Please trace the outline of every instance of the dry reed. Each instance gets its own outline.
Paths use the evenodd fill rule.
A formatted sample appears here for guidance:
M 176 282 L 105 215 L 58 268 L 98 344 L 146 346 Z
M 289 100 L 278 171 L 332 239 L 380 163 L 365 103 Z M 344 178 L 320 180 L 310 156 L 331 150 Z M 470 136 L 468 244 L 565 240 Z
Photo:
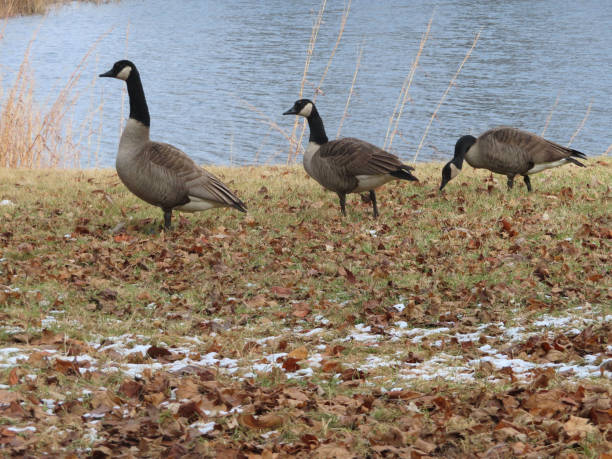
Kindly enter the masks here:
M 349 0 L 343 12 L 336 41 L 328 59 L 326 66 L 318 83 L 314 88 L 314 93 L 312 99 L 315 102 L 319 94 L 323 94 L 322 87 L 333 60 L 342 38 L 350 10 L 352 1 Z M 305 134 L 306 126 L 306 122 L 304 119 L 299 138 L 296 144 L 301 146 L 303 138 Z M 294 162 L 299 151 L 296 148 L 295 153 L 291 158 L 291 154 L 288 162 L 290 163 Z
M 591 101 L 588 106 L 585 115 L 580 123 L 574 133 L 571 137 L 566 147 L 570 147 L 570 146 L 575 138 L 577 136 L 584 126 L 589 116 L 593 102 L 594 101 Z
M 304 87 L 306 83 L 309 68 L 312 57 L 314 53 L 314 50 L 327 2 L 327 0 L 322 0 L 321 6 L 318 13 L 312 28 L 302 77 L 300 87 L 299 98 L 303 98 Z M 296 133 L 299 122 L 298 116 L 296 117 L 290 138 L 290 151 L 287 162 L 288 164 L 301 152 L 301 135 L 298 140 Z M 304 132 L 306 120 L 304 121 L 302 132 Z
M 45 14 L 53 7 L 57 7 L 72 2 L 72 0 L 0 0 L 0 18 L 6 18 L 14 16 L 22 16 L 40 14 Z M 100 4 L 109 2 L 112 0 L 77 0 L 79 1 Z
M 560 98 L 560 94 L 557 94 L 555 101 L 552 107 L 551 108 L 546 120 L 545 123 L 543 130 L 542 130 L 540 135 L 543 137 L 548 127 L 551 120 L 556 107 L 558 103 Z
M 416 163 L 416 160 L 421 149 L 427 136 L 434 119 L 437 115 L 439 109 L 443 103 L 455 82 L 463 67 L 469 58 L 477 43 L 481 33 L 480 30 L 476 35 L 470 48 L 466 54 L 463 60 L 459 66 L 456 72 L 453 76 L 436 107 L 430 119 L 413 158 L 413 162 Z
M 353 93 L 355 84 L 360 66 L 361 61 L 363 53 L 363 46 L 364 45 L 363 41 L 359 49 L 356 65 L 351 85 L 344 109 L 343 114 L 340 120 L 339 125 L 336 138 L 340 136 L 341 131 L 344 121 L 347 116 L 348 112 L 348 108 L 350 103 L 351 97 Z
M 15 167 L 30 168 L 66 166 L 80 166 L 81 143 L 87 137 L 87 143 L 91 145 L 91 138 L 93 130 L 87 126 L 93 126 L 93 116 L 101 111 L 101 107 L 95 110 L 82 121 L 78 131 L 79 135 L 77 140 L 73 140 L 73 129 L 67 117 L 81 95 L 81 91 L 77 90 L 77 84 L 81 78 L 87 61 L 104 34 L 89 49 L 69 78 L 67 83 L 59 92 L 54 102 L 47 108 L 39 107 L 34 100 L 33 91 L 34 86 L 32 73 L 29 63 L 29 54 L 35 35 L 29 43 L 12 85 L 2 103 L 0 110 L 0 167 Z
M 392 114 L 390 118 L 383 146 L 383 149 L 390 150 L 395 136 L 398 130 L 399 123 L 405 105 L 408 99 L 409 90 L 411 85 L 422 53 L 429 36 L 434 16 L 435 11 L 434 11 L 428 23 L 426 30 L 421 39 L 418 51 L 412 65 L 409 73 L 404 80 L 402 87 Z

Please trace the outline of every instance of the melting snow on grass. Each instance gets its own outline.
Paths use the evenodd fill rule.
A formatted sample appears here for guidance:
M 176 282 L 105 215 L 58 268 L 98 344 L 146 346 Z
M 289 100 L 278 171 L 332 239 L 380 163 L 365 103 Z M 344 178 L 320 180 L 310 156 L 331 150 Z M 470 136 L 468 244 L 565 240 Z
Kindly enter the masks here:
M 600 366 L 596 363 L 607 356 L 586 355 L 578 362 L 555 363 L 551 362 L 540 363 L 506 356 L 499 347 L 519 343 L 538 333 L 552 335 L 561 329 L 578 333 L 580 329 L 602 319 L 571 315 L 557 317 L 545 315 L 532 323 L 530 327 L 540 329 L 534 332 L 523 326 L 506 327 L 502 322 L 479 325 L 474 332 L 461 333 L 448 327 L 424 328 L 410 328 L 406 321 L 398 321 L 382 330 L 365 324 L 357 324 L 342 338 L 331 339 L 323 344 L 313 345 L 312 349 L 322 351 L 329 345 L 352 342 L 373 349 L 380 349 L 379 355 L 365 355 L 352 360 L 353 367 L 366 372 L 374 372 L 378 369 L 393 368 L 397 378 L 408 380 L 419 378 L 425 380 L 441 378 L 459 381 L 473 380 L 484 362 L 496 369 L 511 367 L 517 378 L 527 378 L 535 368 L 553 368 L 559 373 L 579 378 L 597 377 L 601 374 Z M 173 359 L 149 359 L 147 352 L 151 346 L 150 338 L 140 335 L 121 335 L 114 337 L 106 337 L 97 343 L 89 343 L 97 355 L 62 356 L 58 351 L 27 346 L 0 348 L 0 368 L 12 368 L 26 360 L 33 351 L 45 350 L 51 363 L 57 356 L 74 362 L 87 371 L 120 372 L 133 377 L 140 377 L 145 370 L 163 370 L 173 373 L 181 372 L 189 367 L 212 368 L 220 372 L 240 379 L 251 378 L 283 368 L 283 363 L 288 354 L 284 352 L 276 352 L 252 358 L 229 358 L 212 351 L 202 355 L 197 350 L 206 344 L 196 337 L 185 337 L 186 345 L 169 348 Z M 420 362 L 402 360 L 400 353 L 389 355 L 383 348 L 386 344 L 402 340 L 418 345 L 428 343 L 429 357 Z M 313 352 L 308 358 L 299 361 L 299 370 L 284 373 L 291 379 L 307 378 L 314 375 L 314 371 L 320 368 L 324 355 Z M 468 359 L 461 355 L 453 355 L 443 351 L 444 345 L 450 342 L 460 343 L 478 343 L 481 336 L 485 337 L 487 343 L 475 348 L 474 352 L 480 353 L 480 357 Z M 323 325 L 304 332 L 300 330 L 284 330 L 306 341 L 320 341 L 324 333 L 334 332 L 325 326 L 327 321 L 323 316 L 317 316 L 317 321 Z M 253 340 L 264 348 L 272 346 L 278 337 L 270 336 Z M 55 408 L 55 400 L 42 400 L 49 413 Z M 212 427 L 208 424 L 197 427 L 200 432 Z M 51 325 L 55 319 L 52 315 L 45 318 Z M 403 310 L 403 304 L 398 304 L 393 307 L 399 311 Z M 604 321 L 612 321 L 612 315 L 605 315 Z M 497 336 L 489 336 L 492 329 L 496 331 Z M 12 331 L 7 327 L 3 331 L 8 334 Z M 143 362 L 132 363 L 135 358 Z M 63 311 L 52 311 L 57 315 Z

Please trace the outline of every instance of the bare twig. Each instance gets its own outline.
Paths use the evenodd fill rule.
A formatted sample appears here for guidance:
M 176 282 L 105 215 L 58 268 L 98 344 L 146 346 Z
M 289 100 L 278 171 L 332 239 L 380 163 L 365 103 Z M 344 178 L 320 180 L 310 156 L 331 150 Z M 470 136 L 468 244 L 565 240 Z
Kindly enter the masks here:
M 570 146 L 575 138 L 577 136 L 584 126 L 589 116 L 593 102 L 592 100 L 591 100 L 587 108 L 585 115 L 574 133 L 571 137 L 566 147 L 570 147 Z
M 359 49 L 356 65 L 351 85 L 347 99 L 342 117 L 341 117 L 336 137 L 339 137 L 342 127 L 344 121 L 347 115 L 351 97 L 352 96 L 356 80 L 359 69 L 362 56 L 363 52 L 363 41 Z
M 543 137 L 548 127 L 551 120 L 552 116 L 559 101 L 560 96 L 561 95 L 557 94 L 555 101 L 552 107 L 551 108 L 546 120 L 544 127 L 540 135 Z
M 327 0 L 322 0 L 321 6 L 318 13 L 312 28 L 305 64 L 300 87 L 299 97 L 303 98 L 303 92 L 306 81 L 309 68 L 319 31 L 323 16 L 326 6 Z M 296 133 L 299 121 L 299 117 L 296 117 L 291 134 L 290 147 L 290 151 L 287 162 L 290 163 L 299 153 L 301 146 L 301 142 L 296 140 Z M 305 119 L 302 131 L 303 132 L 305 128 Z
M 471 46 L 450 82 L 437 105 L 431 117 L 423 135 L 420 142 L 418 146 L 414 157 L 412 162 L 415 162 L 428 134 L 430 128 L 436 116 L 439 109 L 450 91 L 462 69 L 464 65 L 470 56 L 477 43 L 481 33 L 482 28 L 476 35 Z
M 392 145 L 394 137 L 397 133 L 400 119 L 405 105 L 408 98 L 409 90 L 418 65 L 419 60 L 430 33 L 435 11 L 434 11 L 428 23 L 426 30 L 421 39 L 419 49 L 413 62 L 409 73 L 406 77 L 404 81 L 393 112 L 390 118 L 384 144 L 383 149 L 389 150 Z
M 245 100 L 235 95 L 232 96 L 234 97 L 250 110 L 258 114 L 262 121 L 267 124 L 273 129 L 279 132 L 287 141 L 291 143 L 292 139 L 291 134 L 281 127 L 269 117 L 264 113 L 256 107 L 249 103 Z
M 342 15 L 337 38 L 320 80 L 317 86 L 313 85 L 314 92 L 312 100 L 315 101 L 318 95 L 323 93 L 322 89 L 323 83 L 330 68 L 334 57 L 339 45 L 345 29 L 349 14 L 352 0 L 349 0 L 344 10 Z M 299 138 L 296 143 L 301 146 L 306 129 L 306 121 L 304 120 Z M 296 149 L 294 155 L 289 159 L 288 163 L 294 162 L 298 153 L 298 149 Z
M 127 92 L 127 87 L 123 84 L 121 92 L 121 108 L 119 124 L 119 136 L 121 136 L 122 131 L 125 117 L 124 112 L 125 100 Z M 126 60 L 128 57 L 129 32 L 130 30 L 130 22 L 128 21 L 126 28 L 125 46 L 124 57 Z
M 320 91 L 327 74 L 340 43 L 346 24 L 350 10 L 352 0 L 349 0 L 345 8 L 342 16 L 338 34 L 336 41 L 329 58 L 327 64 L 316 88 L 313 100 L 315 100 L 318 93 Z

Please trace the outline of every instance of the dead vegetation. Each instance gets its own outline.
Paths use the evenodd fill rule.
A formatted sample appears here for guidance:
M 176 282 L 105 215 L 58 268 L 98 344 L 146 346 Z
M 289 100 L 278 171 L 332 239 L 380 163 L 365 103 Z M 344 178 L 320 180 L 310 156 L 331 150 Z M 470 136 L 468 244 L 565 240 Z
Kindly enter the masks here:
M 63 167 L 80 167 L 82 158 L 86 155 L 89 162 L 97 156 L 97 152 L 87 150 L 84 146 L 85 142 L 91 146 L 93 138 L 100 136 L 99 126 L 95 126 L 95 118 L 100 115 L 102 105 L 91 107 L 89 115 L 82 120 L 79 126 L 74 126 L 69 119 L 74 107 L 85 91 L 91 90 L 95 81 L 95 76 L 85 89 L 77 87 L 83 77 L 89 57 L 103 36 L 103 34 L 90 48 L 81 61 L 69 76 L 65 84 L 49 104 L 42 106 L 36 100 L 33 93 L 34 79 L 29 59 L 30 49 L 35 37 L 31 40 L 12 82 L 7 85 L 0 78 L 0 96 L 2 103 L 0 110 L 0 167 L 19 168 Z
M 380 219 L 368 218 L 368 204 L 351 205 L 348 219 L 340 218 L 332 195 L 324 192 L 298 167 L 215 169 L 246 200 L 250 213 L 245 217 L 226 210 L 179 218 L 172 233 L 159 233 L 158 211 L 131 196 L 112 171 L 0 170 L 0 293 L 1 299 L 0 444 L 5 454 L 89 456 L 297 457 L 595 457 L 611 450 L 610 312 L 611 164 L 604 158 L 590 160 L 586 169 L 568 167 L 537 175 L 536 193 L 510 192 L 490 174 L 467 171 L 442 194 L 437 192 L 440 165 L 419 165 L 420 183 L 385 186 Z
M 71 0 L 0 0 L 0 18 L 6 18 L 14 16 L 22 16 L 47 13 L 52 8 L 61 6 L 64 4 L 73 2 Z M 106 3 L 113 0 L 77 0 L 79 1 L 99 4 Z

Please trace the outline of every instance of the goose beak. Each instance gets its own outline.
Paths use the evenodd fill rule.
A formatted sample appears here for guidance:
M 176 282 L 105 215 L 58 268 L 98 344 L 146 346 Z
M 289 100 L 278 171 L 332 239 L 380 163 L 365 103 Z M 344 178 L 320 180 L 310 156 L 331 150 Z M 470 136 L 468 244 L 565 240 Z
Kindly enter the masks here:
M 108 71 L 99 75 L 99 77 L 112 77 L 114 76 L 112 72 L 112 69 Z
M 297 115 L 298 113 L 295 108 L 296 107 L 292 107 L 292 108 L 283 113 L 283 115 Z
M 439 191 L 442 191 L 443 189 L 449 181 L 450 180 L 444 179 L 443 179 L 439 188 Z

